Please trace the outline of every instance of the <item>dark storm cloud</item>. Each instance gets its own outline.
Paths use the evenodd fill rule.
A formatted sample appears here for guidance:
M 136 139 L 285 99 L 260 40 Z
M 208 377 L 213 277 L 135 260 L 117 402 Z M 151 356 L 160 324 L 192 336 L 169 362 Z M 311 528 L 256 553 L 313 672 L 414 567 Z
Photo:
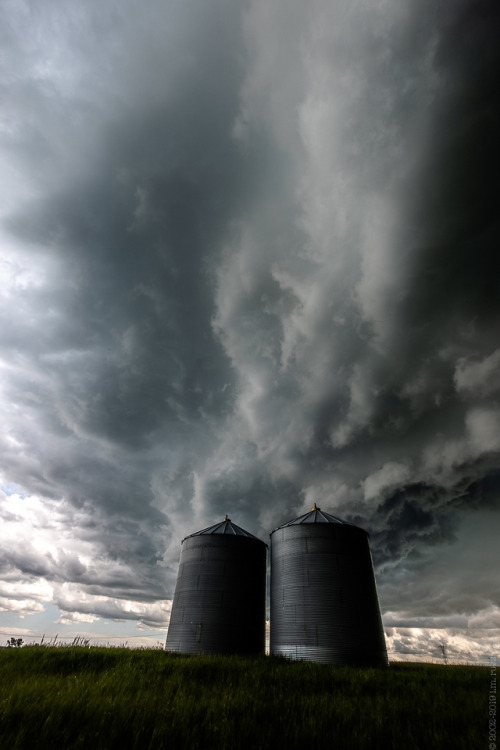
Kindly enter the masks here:
M 2 330 L 2 349 L 9 375 L 4 397 L 18 408 L 11 418 L 4 448 L 5 472 L 16 476 L 26 490 L 50 497 L 63 497 L 84 511 L 78 521 L 96 518 L 77 532 L 101 556 L 104 572 L 95 565 L 77 570 L 73 562 L 46 554 L 32 561 L 32 550 L 19 551 L 10 562 L 24 575 L 42 574 L 50 581 L 66 580 L 108 588 L 123 587 L 133 597 L 166 596 L 156 567 L 168 534 L 169 516 L 154 506 L 151 473 L 166 463 L 174 476 L 176 459 L 189 466 L 185 483 L 174 477 L 184 505 L 191 492 L 193 464 L 205 454 L 212 435 L 211 421 L 220 419 L 229 406 L 234 377 L 212 329 L 213 254 L 228 218 L 244 195 L 251 196 L 259 157 L 250 162 L 235 145 L 230 133 L 239 103 L 240 68 L 235 51 L 238 42 L 233 11 L 220 5 L 208 12 L 200 4 L 191 15 L 175 5 L 166 13 L 151 5 L 149 23 L 174 24 L 184 34 L 178 41 L 147 32 L 140 22 L 132 59 L 123 47 L 138 18 L 113 17 L 106 28 L 91 28 L 97 17 L 73 5 L 61 20 L 55 7 L 33 17 L 44 36 L 58 19 L 68 37 L 58 36 L 55 47 L 64 49 L 82 22 L 84 33 L 66 64 L 82 86 L 67 97 L 64 71 L 57 71 L 54 85 L 47 85 L 29 70 L 24 81 L 4 81 L 11 108 L 23 114 L 26 124 L 13 132 L 7 144 L 22 166 L 28 164 L 35 183 L 50 188 L 11 212 L 4 225 L 24 246 L 24 264 L 51 265 L 47 278 L 27 284 L 14 312 L 7 301 L 4 309 L 11 325 Z M 111 561 L 132 559 L 134 564 L 116 577 Z M 14 58 L 24 39 L 13 34 L 9 45 Z M 67 154 L 68 126 L 75 156 Z M 88 54 L 96 58 L 96 67 L 81 58 Z M 127 74 L 137 81 L 131 90 Z M 109 43 L 109 57 L 100 45 Z M 138 574 L 149 565 L 149 576 Z M 134 571 L 142 581 L 134 586 Z M 51 133 L 54 126 L 62 144 Z M 123 61 L 123 71 L 113 66 Z
M 391 498 L 378 506 L 374 524 L 385 518 L 385 539 L 386 559 L 418 555 L 423 538 L 429 545 L 453 540 L 459 519 L 467 519 L 467 510 L 497 508 L 500 489 L 498 478 L 498 404 L 492 379 L 496 361 L 499 289 L 495 263 L 500 227 L 497 216 L 499 151 L 497 133 L 500 116 L 500 107 L 494 84 L 500 70 L 500 57 L 496 41 L 500 18 L 497 7 L 492 2 L 464 3 L 459 11 L 448 15 L 436 48 L 435 64 L 442 81 L 440 102 L 435 106 L 434 121 L 417 175 L 407 217 L 415 227 L 415 245 L 402 298 L 394 311 L 400 322 L 398 345 L 404 357 L 395 362 L 401 383 L 421 367 L 422 388 L 402 388 L 417 419 L 411 420 L 412 431 L 431 444 L 440 444 L 447 456 L 441 462 L 437 485 L 401 485 Z M 465 422 L 468 429 L 468 446 L 461 442 L 459 422 Z M 447 469 L 446 486 L 440 484 Z M 441 440 L 432 439 L 440 431 Z M 491 599 L 498 605 L 498 594 Z
M 499 226 L 492 207 L 498 201 L 496 132 L 500 111 L 492 82 L 498 77 L 498 14 L 492 4 L 465 4 L 441 14 L 423 6 L 395 22 L 374 12 L 373 25 L 355 27 L 356 10 L 347 19 L 349 50 L 331 29 L 313 30 L 314 48 L 308 47 L 307 32 L 302 37 L 310 70 L 309 95 L 299 102 L 302 148 L 292 158 L 305 169 L 288 197 L 297 216 L 294 228 L 270 227 L 265 258 L 260 257 L 262 230 L 252 225 L 241 238 L 238 257 L 228 260 L 221 278 L 241 289 L 241 297 L 231 300 L 219 293 L 219 319 L 223 340 L 245 384 L 239 412 L 258 447 L 259 466 L 286 476 L 297 490 L 284 497 L 276 492 L 283 506 L 274 519 L 281 522 L 316 499 L 373 530 L 375 559 L 395 567 L 454 543 L 461 522 L 467 525 L 476 482 L 493 485 L 490 498 L 498 492 L 495 480 L 500 444 L 496 388 L 498 335 L 498 278 L 494 269 Z M 273 127 L 280 144 L 289 145 L 289 133 L 276 117 Z M 487 594 L 477 599 L 474 606 L 490 606 Z M 251 92 L 261 72 L 250 72 Z M 460 608 L 460 592 L 453 591 L 453 606 Z M 329 17 L 323 3 L 314 8 Z M 426 570 L 430 588 L 433 570 Z
M 314 502 L 369 529 L 380 576 L 382 606 L 396 613 L 390 623 L 404 627 L 413 613 L 406 583 L 426 572 L 414 604 L 414 616 L 448 615 L 432 593 L 437 579 L 433 561 L 457 548 L 473 512 L 497 519 L 499 435 L 498 279 L 494 271 L 499 227 L 496 216 L 499 106 L 493 90 L 499 73 L 498 12 L 490 2 L 464 2 L 442 11 L 430 3 L 354 3 L 343 13 L 335 2 L 287 3 L 254 0 L 249 3 L 126 3 L 121 6 L 70 3 L 8 8 L 9 24 L 2 26 L 8 67 L 1 74 L 8 123 L 0 143 L 12 184 L 3 218 L 2 372 L 2 474 L 34 496 L 31 515 L 6 490 L 4 506 L 10 534 L 43 541 L 1 550 L 9 582 L 18 574 L 32 605 L 51 597 L 31 585 L 37 577 L 51 583 L 52 599 L 68 616 L 100 614 L 160 623 L 166 611 L 150 609 L 154 598 L 171 598 L 181 537 L 227 514 L 261 538 Z M 449 612 L 480 612 L 500 603 L 490 575 L 475 598 L 452 587 Z M 471 525 L 470 546 L 478 545 L 483 522 Z

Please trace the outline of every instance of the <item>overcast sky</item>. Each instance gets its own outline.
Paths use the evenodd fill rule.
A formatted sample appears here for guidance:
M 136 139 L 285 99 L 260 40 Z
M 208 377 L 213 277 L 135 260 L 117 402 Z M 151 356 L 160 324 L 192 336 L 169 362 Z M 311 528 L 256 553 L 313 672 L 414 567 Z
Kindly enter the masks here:
M 77 633 L 165 636 L 182 538 L 229 515 L 234 522 L 267 541 L 270 530 L 317 505 L 369 530 L 390 651 L 436 654 L 437 642 L 446 640 L 454 654 L 482 659 L 499 648 L 500 594 L 497 547 L 500 528 L 500 283 L 495 261 L 499 249 L 500 12 L 494 0 L 379 0 L 310 0 L 67 0 L 4 0 L 0 12 L 0 481 L 0 634 Z

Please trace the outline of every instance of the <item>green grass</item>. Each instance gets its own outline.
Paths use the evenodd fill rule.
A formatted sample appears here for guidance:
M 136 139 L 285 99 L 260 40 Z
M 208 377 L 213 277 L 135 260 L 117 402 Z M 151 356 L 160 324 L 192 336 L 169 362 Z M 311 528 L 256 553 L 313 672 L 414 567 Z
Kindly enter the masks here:
M 489 667 L 421 664 L 393 664 L 387 669 L 362 669 L 290 661 L 269 657 L 252 658 L 177 655 L 161 651 L 70 647 L 26 647 L 0 650 L 0 746 L 2 750 L 50 748 L 60 750 L 73 748 L 159 750 L 166 748 L 234 750 L 241 748 L 281 750 L 376 748 L 387 750 L 446 748 L 470 750 L 488 746 L 488 721 Z

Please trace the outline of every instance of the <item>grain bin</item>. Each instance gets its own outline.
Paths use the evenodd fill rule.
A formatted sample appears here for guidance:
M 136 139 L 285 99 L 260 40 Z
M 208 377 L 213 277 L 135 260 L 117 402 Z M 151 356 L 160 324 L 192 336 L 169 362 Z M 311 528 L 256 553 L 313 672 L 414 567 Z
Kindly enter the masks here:
M 368 532 L 322 511 L 315 505 L 311 511 L 283 525 L 271 532 L 271 617 L 270 652 L 292 658 L 322 662 L 385 666 L 388 662 L 374 575 Z
M 252 654 L 264 653 L 265 637 L 265 614 L 267 545 L 259 539 L 236 525 L 227 517 L 221 522 L 188 536 L 182 541 L 179 567 L 165 649 L 185 653 Z

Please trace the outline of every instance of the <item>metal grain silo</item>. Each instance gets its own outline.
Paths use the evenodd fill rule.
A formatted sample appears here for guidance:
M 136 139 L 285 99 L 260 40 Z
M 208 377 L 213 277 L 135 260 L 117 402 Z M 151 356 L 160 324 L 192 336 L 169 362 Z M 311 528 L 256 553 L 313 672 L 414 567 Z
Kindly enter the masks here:
M 222 522 L 188 536 L 182 541 L 179 567 L 165 649 L 185 653 L 252 654 L 264 653 L 265 627 L 266 567 L 267 545 L 256 537 L 234 524 L 226 517 Z
M 271 533 L 271 617 L 270 648 L 271 654 L 279 654 L 292 658 L 322 662 L 385 666 L 388 661 L 370 550 L 368 533 L 361 528 L 338 519 L 314 506 L 312 511 L 281 526 Z

